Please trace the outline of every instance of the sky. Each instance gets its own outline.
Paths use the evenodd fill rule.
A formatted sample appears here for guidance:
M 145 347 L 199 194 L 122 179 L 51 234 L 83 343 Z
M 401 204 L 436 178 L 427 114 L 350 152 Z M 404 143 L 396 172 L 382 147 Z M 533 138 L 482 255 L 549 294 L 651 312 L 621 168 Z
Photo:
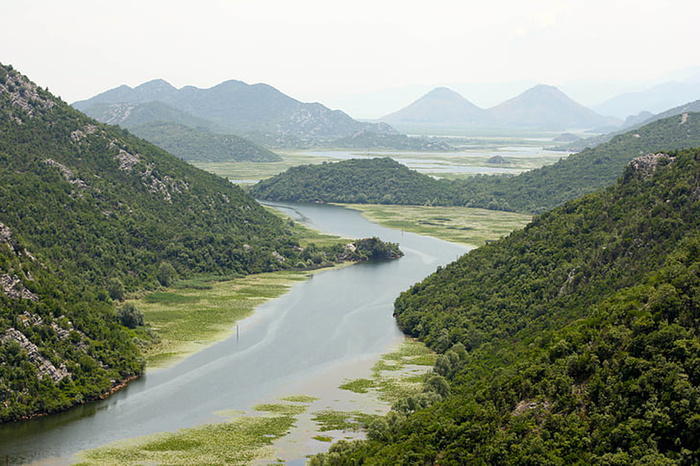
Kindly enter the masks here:
M 477 105 L 491 106 L 532 85 L 542 83 L 564 87 L 580 102 L 589 105 L 627 89 L 637 90 L 663 79 L 671 73 L 700 65 L 697 45 L 700 41 L 700 3 L 696 0 L 432 0 L 428 1 L 376 0 L 331 1 L 327 0 L 118 0 L 17 0 L 4 2 L 0 30 L 0 63 L 9 64 L 69 103 L 87 98 L 123 84 L 134 86 L 159 77 L 179 88 L 187 84 L 206 89 L 230 78 L 252 83 L 264 82 L 299 100 L 323 103 L 333 108 L 356 108 L 349 113 L 360 118 L 414 100 L 436 86 L 452 86 Z

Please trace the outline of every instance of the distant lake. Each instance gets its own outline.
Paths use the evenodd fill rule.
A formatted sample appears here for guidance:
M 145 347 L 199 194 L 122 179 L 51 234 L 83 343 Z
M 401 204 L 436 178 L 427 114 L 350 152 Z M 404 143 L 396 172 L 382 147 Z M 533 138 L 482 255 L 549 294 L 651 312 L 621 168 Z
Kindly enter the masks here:
M 363 159 L 382 157 L 389 157 L 406 166 L 419 172 L 438 177 L 442 174 L 497 175 L 515 175 L 537 167 L 554 163 L 560 159 L 568 157 L 569 152 L 552 151 L 546 150 L 542 147 L 526 146 L 508 146 L 488 149 L 477 149 L 454 152 L 378 151 L 346 150 L 304 151 L 303 154 L 321 158 L 329 158 L 338 160 Z M 501 164 L 488 162 L 493 156 L 500 156 L 510 163 Z

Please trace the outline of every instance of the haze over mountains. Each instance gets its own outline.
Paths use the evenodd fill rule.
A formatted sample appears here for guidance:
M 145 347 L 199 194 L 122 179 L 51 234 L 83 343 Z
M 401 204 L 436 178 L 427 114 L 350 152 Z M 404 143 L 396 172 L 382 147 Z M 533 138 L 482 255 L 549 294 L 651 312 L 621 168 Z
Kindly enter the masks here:
M 381 118 L 381 120 L 394 125 L 409 124 L 448 125 L 479 127 L 524 128 L 543 130 L 591 129 L 618 125 L 622 122 L 615 118 L 603 116 L 574 101 L 556 87 L 540 84 L 529 89 L 517 96 L 489 109 L 481 109 L 456 92 L 446 88 L 436 88 L 405 108 Z
M 643 112 L 659 113 L 687 102 L 696 100 L 700 98 L 700 74 L 689 82 L 671 81 L 659 84 L 643 91 L 623 93 L 607 100 L 601 104 L 593 107 L 594 110 L 602 114 L 615 116 L 619 118 L 623 118 Z
M 191 86 L 178 89 L 163 80 L 157 79 L 133 88 L 125 85 L 102 93 L 90 99 L 74 103 L 74 107 L 101 121 L 128 127 L 151 121 L 169 121 L 214 131 L 248 136 L 256 140 L 283 145 L 290 142 L 306 140 L 331 140 L 349 136 L 356 132 L 365 130 L 380 134 L 392 134 L 396 131 L 385 123 L 365 123 L 357 121 L 341 111 L 330 109 L 318 103 L 303 103 L 266 84 L 248 84 L 240 81 L 230 80 L 208 89 L 201 89 Z

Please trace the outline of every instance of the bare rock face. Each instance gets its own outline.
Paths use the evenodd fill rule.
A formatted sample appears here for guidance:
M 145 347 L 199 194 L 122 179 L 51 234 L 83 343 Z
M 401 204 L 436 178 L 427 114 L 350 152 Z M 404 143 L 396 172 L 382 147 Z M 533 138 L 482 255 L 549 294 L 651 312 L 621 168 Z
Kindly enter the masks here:
M 12 235 L 11 230 L 2 223 L 0 221 L 0 243 L 10 243 L 12 239 Z
M 0 287 L 6 296 L 13 299 L 27 299 L 37 303 L 38 300 L 38 296 L 27 289 L 21 284 L 20 278 L 16 275 L 4 274 L 0 274 Z
M 19 73 L 13 70 L 0 77 L 0 94 L 7 94 L 13 107 L 23 110 L 28 117 L 34 117 L 37 109 L 49 109 L 55 105 L 54 101 L 46 97 L 46 93 L 42 94 L 37 86 Z
M 675 157 L 671 157 L 670 155 L 662 153 L 657 153 L 655 154 L 649 154 L 633 159 L 629 164 L 630 168 L 644 180 L 649 179 L 654 173 L 660 164 L 666 165 L 675 161 Z
M 0 335 L 0 340 L 4 343 L 11 341 L 15 341 L 27 352 L 27 356 L 30 362 L 37 368 L 40 378 L 50 377 L 55 384 L 64 378 L 71 375 L 63 364 L 58 369 L 47 359 L 40 354 L 37 346 L 27 339 L 25 335 L 13 328 L 9 328 L 3 335 Z

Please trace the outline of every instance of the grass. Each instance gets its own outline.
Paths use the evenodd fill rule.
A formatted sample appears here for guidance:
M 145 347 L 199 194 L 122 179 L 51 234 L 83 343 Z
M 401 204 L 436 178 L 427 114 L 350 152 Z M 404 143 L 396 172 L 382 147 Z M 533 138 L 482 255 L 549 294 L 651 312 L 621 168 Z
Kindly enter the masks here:
M 118 465 L 165 464 L 173 465 L 218 464 L 242 465 L 257 460 L 274 458 L 274 450 L 270 448 L 274 440 L 285 435 L 294 424 L 295 418 L 289 415 L 276 415 L 263 417 L 240 417 L 221 423 L 180 430 L 176 432 L 152 435 L 115 443 L 79 454 L 79 465 Z
M 290 395 L 292 396 L 287 396 L 280 399 L 283 401 L 285 401 L 301 403 L 311 403 L 318 400 L 318 398 L 312 396 L 304 395 Z
M 377 394 L 379 399 L 392 404 L 402 398 L 414 395 L 422 391 L 425 375 L 434 365 L 437 355 L 420 342 L 413 340 L 406 340 L 394 351 L 383 355 L 372 369 L 372 379 L 363 378 L 350 380 L 342 384 L 339 388 L 357 393 L 367 393 L 371 391 Z
M 508 235 L 512 231 L 522 228 L 531 221 L 532 216 L 523 214 L 464 207 L 440 207 L 361 204 L 347 204 L 343 206 L 360 211 L 370 221 L 391 228 L 434 237 L 448 241 L 478 247 Z
M 240 411 L 222 411 L 216 414 L 228 418 L 223 423 L 205 425 L 166 433 L 155 434 L 117 442 L 95 449 L 82 452 L 78 455 L 80 465 L 130 465 L 153 464 L 185 465 L 198 464 L 223 464 L 242 465 L 258 460 L 274 460 L 273 442 L 286 435 L 294 425 L 297 416 L 309 408 L 305 405 L 282 403 L 258 404 L 252 409 L 267 415 L 244 416 Z M 304 396 L 289 397 L 290 398 L 311 400 L 315 398 Z
M 146 324 L 157 336 L 156 343 L 144 349 L 144 354 L 148 368 L 166 366 L 232 334 L 236 322 L 250 315 L 257 306 L 268 300 L 279 296 L 286 292 L 292 284 L 308 279 L 308 272 L 290 271 L 251 275 L 227 281 L 209 281 L 206 287 L 171 288 L 167 291 L 153 293 L 132 301 L 138 309 L 143 312 Z
M 343 384 L 339 388 L 357 393 L 367 393 L 370 389 L 375 387 L 375 381 L 368 379 L 361 378 L 363 379 L 356 379 Z
M 306 164 L 319 164 L 325 161 L 329 161 L 334 160 L 331 158 L 306 154 L 302 152 L 281 152 L 276 152 L 284 159 L 279 162 L 243 162 L 193 163 L 197 167 L 229 179 L 235 182 L 242 181 L 248 181 L 240 184 L 247 184 L 271 177 L 284 171 L 291 167 Z

